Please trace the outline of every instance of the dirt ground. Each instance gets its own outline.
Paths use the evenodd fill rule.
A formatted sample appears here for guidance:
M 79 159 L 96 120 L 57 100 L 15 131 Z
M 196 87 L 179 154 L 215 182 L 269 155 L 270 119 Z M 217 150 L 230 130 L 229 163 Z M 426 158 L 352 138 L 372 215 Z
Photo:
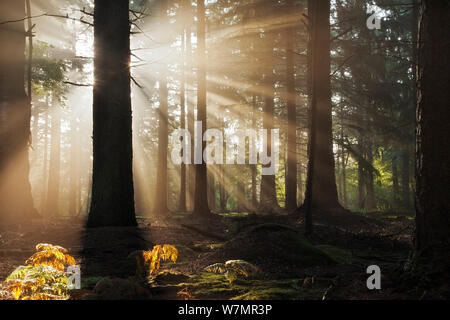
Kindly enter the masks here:
M 81 221 L 34 222 L 27 226 L 0 231 L 0 281 L 4 280 L 12 271 L 34 253 L 36 244 L 49 243 L 65 247 L 81 267 L 83 292 L 91 290 L 100 279 L 131 279 L 136 272 L 136 262 L 127 256 L 135 250 L 149 250 L 156 244 L 173 244 L 179 249 L 179 259 L 176 264 L 162 264 L 162 274 L 140 284 L 152 299 L 296 299 L 426 299 L 430 293 L 417 287 L 405 288 L 399 276 L 411 250 L 414 221 L 411 217 L 384 214 L 360 215 L 352 213 L 319 215 L 315 220 L 315 234 L 308 242 L 331 257 L 334 263 L 330 265 L 308 265 L 279 262 L 278 256 L 295 254 L 297 249 L 284 244 L 281 232 L 280 243 L 276 244 L 278 237 L 266 243 L 263 236 L 261 243 L 267 253 L 266 259 L 255 259 L 263 271 L 259 276 L 236 280 L 231 286 L 222 275 L 204 273 L 205 266 L 225 261 L 220 259 L 242 259 L 242 251 L 233 248 L 240 245 L 237 239 L 251 228 L 260 225 L 276 225 L 289 227 L 294 232 L 303 230 L 303 218 L 289 216 L 261 216 L 241 214 L 227 214 L 206 222 L 192 223 L 193 219 L 187 214 L 177 214 L 168 219 L 159 220 L 139 218 L 139 228 L 109 228 L 85 229 Z M 369 291 L 366 285 L 367 275 L 366 270 L 369 265 L 379 265 L 382 271 L 382 290 Z M 302 261 L 308 258 L 300 256 L 294 261 Z

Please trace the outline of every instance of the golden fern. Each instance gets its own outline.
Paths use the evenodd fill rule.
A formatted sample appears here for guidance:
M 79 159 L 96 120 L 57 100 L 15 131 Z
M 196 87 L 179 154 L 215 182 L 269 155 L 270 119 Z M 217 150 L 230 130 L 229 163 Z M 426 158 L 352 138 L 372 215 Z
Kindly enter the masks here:
M 152 250 L 142 252 L 142 255 L 145 263 L 149 265 L 149 273 L 150 275 L 158 271 L 160 267 L 161 260 L 164 261 L 172 261 L 174 264 L 178 258 L 178 251 L 173 245 L 169 245 L 165 244 L 166 245 L 155 245 Z
M 26 266 L 20 266 L 11 273 L 5 281 L 6 287 L 6 291 L 10 292 L 16 300 L 55 300 L 68 299 L 70 291 L 68 287 L 68 279 L 70 275 L 64 272 L 67 265 L 75 265 L 75 259 L 67 253 L 66 249 L 62 247 L 43 243 L 36 246 L 36 253 L 26 260 Z
M 30 257 L 26 262 L 26 264 L 34 266 L 39 266 L 43 265 L 50 266 L 60 271 L 64 271 L 68 265 L 75 265 L 75 259 L 71 255 L 67 254 L 67 250 L 62 247 L 49 244 L 41 243 L 36 246 L 37 252 Z

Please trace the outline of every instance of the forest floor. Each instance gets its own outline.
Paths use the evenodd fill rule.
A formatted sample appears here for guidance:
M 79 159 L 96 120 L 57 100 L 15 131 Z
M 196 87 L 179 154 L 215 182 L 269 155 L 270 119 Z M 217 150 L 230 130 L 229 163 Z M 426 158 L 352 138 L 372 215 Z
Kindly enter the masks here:
M 86 229 L 80 221 L 35 222 L 31 225 L 14 230 L 0 231 L 0 281 L 4 280 L 11 272 L 33 254 L 37 243 L 49 243 L 65 247 L 80 266 L 82 290 L 74 291 L 72 299 L 291 299 L 295 300 L 390 299 L 413 299 L 444 298 L 439 292 L 448 292 L 448 288 L 440 288 L 436 291 L 428 291 L 414 285 L 402 283 L 402 269 L 408 259 L 411 248 L 414 220 L 410 216 L 380 213 L 368 215 L 346 213 L 317 215 L 314 226 L 316 234 L 308 241 L 303 234 L 303 219 L 290 216 L 261 216 L 231 213 L 218 216 L 212 220 L 193 223 L 194 219 L 188 214 L 177 214 L 168 219 L 151 219 L 139 218 L 139 228 L 108 228 Z M 151 250 L 155 244 L 172 244 L 180 251 L 177 263 L 162 263 L 159 275 L 141 279 L 136 277 L 136 260 L 127 257 L 135 250 Z M 259 272 L 245 277 L 238 277 L 231 285 L 224 275 L 205 272 L 204 268 L 212 264 L 238 259 L 247 261 L 259 267 Z M 371 264 L 381 267 L 381 290 L 367 290 L 366 281 L 369 276 L 365 271 Z

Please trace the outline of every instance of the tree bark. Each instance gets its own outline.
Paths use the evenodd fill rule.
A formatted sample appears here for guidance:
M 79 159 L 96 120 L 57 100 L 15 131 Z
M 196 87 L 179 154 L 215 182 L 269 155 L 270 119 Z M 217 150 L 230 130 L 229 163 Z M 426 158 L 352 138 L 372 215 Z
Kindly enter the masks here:
M 60 180 L 61 145 L 61 110 L 59 105 L 53 105 L 53 111 L 51 115 L 50 148 L 50 161 L 49 170 L 48 189 L 46 201 L 46 217 L 55 217 L 59 216 Z
M 401 160 L 402 160 L 401 167 L 401 176 L 402 198 L 402 207 L 407 210 L 411 208 L 410 193 L 410 157 L 409 152 L 407 148 L 402 149 Z
M 399 186 L 398 167 L 398 156 L 394 153 L 392 160 L 392 183 L 393 187 L 392 191 L 393 207 L 394 209 L 399 207 Z
M 95 81 L 93 97 L 93 165 L 91 206 L 87 226 L 91 227 L 114 226 L 136 226 L 136 222 L 134 202 L 134 195 L 132 161 L 133 154 L 132 147 L 132 118 L 130 88 L 130 41 L 129 0 L 95 0 L 94 19 L 94 75 Z
M 258 204 L 257 197 L 257 181 L 256 183 L 257 177 L 257 166 L 256 164 L 251 166 L 251 180 L 252 186 L 251 184 L 252 204 L 252 212 L 255 212 L 257 208 Z M 258 110 L 256 94 L 253 94 L 252 99 L 252 129 L 255 130 L 257 129 L 256 117 L 256 113 Z
M 197 110 L 197 120 L 202 122 L 202 134 L 207 130 L 207 112 L 206 99 L 207 95 L 206 88 L 206 40 L 205 7 L 204 0 L 197 0 L 197 13 L 198 25 L 197 36 L 198 46 L 197 50 L 198 66 L 198 75 Z M 208 199 L 207 195 L 208 191 L 207 184 L 207 167 L 202 158 L 201 164 L 195 164 L 196 174 L 195 179 L 194 212 L 194 216 L 205 217 L 211 216 L 211 212 L 208 205 Z M 202 150 L 205 150 L 206 145 L 202 138 Z
M 365 190 L 366 184 L 365 170 L 361 159 L 358 162 L 358 209 L 360 210 L 364 210 L 365 208 L 366 198 L 366 194 Z M 364 158 L 365 150 L 365 144 L 363 140 L 362 134 L 360 132 L 358 139 L 358 151 L 360 158 Z
M 158 137 L 158 146 L 157 169 L 156 188 L 154 198 L 154 206 L 153 211 L 156 215 L 165 216 L 169 213 L 168 204 L 168 173 L 167 169 L 168 143 L 168 116 L 169 118 L 168 109 L 168 90 L 167 77 L 165 71 L 167 70 L 163 70 L 159 75 L 159 105 L 158 112 L 159 116 Z M 161 3 L 161 25 L 168 27 L 167 14 L 167 0 L 163 0 Z M 163 36 L 164 43 L 167 39 Z
M 287 102 L 287 109 L 288 125 L 287 134 L 288 138 L 287 147 L 287 166 L 285 182 L 286 202 L 285 208 L 289 211 L 291 211 L 297 208 L 297 160 L 296 123 L 296 103 L 295 80 L 294 49 L 295 31 L 294 27 L 289 26 L 286 33 L 286 80 Z M 292 13 L 294 7 L 291 0 L 287 2 L 287 8 L 289 13 Z
M 272 142 L 271 144 L 272 136 L 271 131 L 274 127 L 274 89 L 273 76 L 272 72 L 267 72 L 264 76 L 264 103 L 263 122 L 263 126 L 267 131 L 267 154 L 272 155 Z M 263 214 L 274 214 L 279 212 L 279 206 L 277 200 L 275 179 L 275 175 L 261 175 L 260 204 L 258 211 Z M 269 165 L 263 165 L 263 166 L 269 167 Z
M 182 61 L 181 80 L 180 97 L 181 121 L 180 125 L 181 129 L 187 129 L 186 122 L 186 86 L 185 63 L 186 50 L 185 45 L 186 27 L 183 28 L 182 43 Z M 186 205 L 186 164 L 182 163 L 180 169 L 180 193 L 179 208 L 178 208 L 180 212 L 184 212 L 187 210 Z M 183 140 L 183 142 L 186 147 L 186 144 Z
M 372 211 L 376 210 L 376 203 L 374 185 L 374 174 L 373 170 L 367 170 L 366 188 L 367 194 L 366 208 L 368 211 Z M 371 141 L 370 141 L 367 146 L 367 160 L 369 164 L 373 165 L 373 146 Z
M 0 186 L 0 222 L 14 223 L 27 221 L 38 216 L 33 203 L 29 178 L 30 167 L 29 162 L 29 154 L 31 107 L 30 101 L 25 92 L 25 38 L 24 21 L 0 25 L 0 41 L 2 45 L 0 49 Z M 0 21 L 19 20 L 26 16 L 25 9 L 25 2 L 16 0 L 6 0 L 0 2 Z
M 450 91 L 448 87 L 450 80 L 450 65 L 448 57 L 450 56 L 450 43 L 448 39 L 448 30 L 450 30 L 450 3 L 445 0 L 422 0 L 419 37 L 418 66 L 417 144 L 416 171 L 416 248 L 419 254 L 434 259 L 447 259 L 446 265 L 448 268 L 448 252 L 450 245 L 450 221 L 449 217 L 450 205 L 450 138 L 450 127 L 447 122 L 450 117 L 449 103 L 450 99 Z
M 78 183 L 79 183 L 79 159 L 78 159 L 80 151 L 79 139 L 78 135 L 79 135 L 76 118 L 76 115 L 74 111 L 72 111 L 70 139 L 71 143 L 70 148 L 70 171 L 69 194 L 69 215 L 74 217 L 78 214 L 79 210 L 78 191 L 80 187 Z
M 308 1 L 309 9 L 309 13 L 311 36 L 311 49 L 309 54 L 311 58 L 311 114 L 309 144 L 309 158 L 306 196 L 307 220 L 306 225 L 308 233 L 312 232 L 311 211 L 323 212 L 342 208 L 339 203 L 335 178 L 333 147 L 332 122 L 331 90 L 330 75 L 330 0 Z

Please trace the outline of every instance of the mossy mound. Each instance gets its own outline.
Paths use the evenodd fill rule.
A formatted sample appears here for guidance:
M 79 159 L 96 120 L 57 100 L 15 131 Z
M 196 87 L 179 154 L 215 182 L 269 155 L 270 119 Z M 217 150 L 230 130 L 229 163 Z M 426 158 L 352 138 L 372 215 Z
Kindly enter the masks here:
M 231 285 L 223 275 L 209 273 L 203 272 L 192 277 L 188 283 L 181 283 L 177 286 L 181 289 L 186 289 L 196 299 L 208 300 L 213 299 L 248 300 L 301 300 L 305 299 L 312 300 L 322 299 L 323 293 L 330 284 L 330 281 L 316 281 L 314 285 L 310 288 L 302 288 L 303 279 L 279 279 L 277 280 L 237 279 Z
M 234 238 L 224 244 L 225 245 L 207 256 L 208 262 L 223 262 L 229 260 L 241 259 L 257 265 L 261 270 L 269 272 L 277 271 L 290 270 L 293 268 L 303 268 L 335 264 L 335 260 L 320 249 L 314 246 L 298 231 L 287 226 L 276 224 L 263 224 L 248 228 L 240 233 Z

